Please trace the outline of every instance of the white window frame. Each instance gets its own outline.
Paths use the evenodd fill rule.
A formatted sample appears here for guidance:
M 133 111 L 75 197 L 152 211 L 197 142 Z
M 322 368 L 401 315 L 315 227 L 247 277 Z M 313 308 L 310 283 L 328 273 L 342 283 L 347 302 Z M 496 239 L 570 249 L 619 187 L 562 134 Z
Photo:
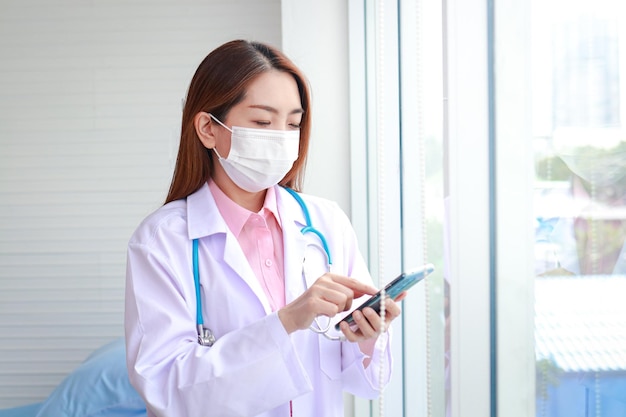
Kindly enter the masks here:
M 489 136 L 489 113 L 487 0 L 444 0 L 444 94 L 445 112 L 444 121 L 447 158 L 448 209 L 451 335 L 451 415 L 457 417 L 489 416 L 491 408 L 490 347 L 490 255 Z
M 496 224 L 497 284 L 497 416 L 524 417 L 536 415 L 534 313 L 534 238 L 533 212 L 534 152 L 532 147 L 531 92 L 531 27 L 530 22 L 531 2 L 521 2 L 514 0 L 499 0 L 494 10 L 493 59 L 495 119 L 495 189 L 497 213 Z

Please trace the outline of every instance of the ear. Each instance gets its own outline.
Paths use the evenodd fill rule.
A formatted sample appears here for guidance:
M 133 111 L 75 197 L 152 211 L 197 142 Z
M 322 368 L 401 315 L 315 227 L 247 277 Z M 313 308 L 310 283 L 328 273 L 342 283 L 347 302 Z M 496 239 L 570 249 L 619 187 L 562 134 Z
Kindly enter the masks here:
M 215 126 L 209 114 L 205 112 L 200 112 L 195 115 L 193 120 L 194 124 L 195 130 L 199 138 L 202 143 L 207 149 L 211 149 L 215 147 L 216 141 L 215 135 L 213 131 Z

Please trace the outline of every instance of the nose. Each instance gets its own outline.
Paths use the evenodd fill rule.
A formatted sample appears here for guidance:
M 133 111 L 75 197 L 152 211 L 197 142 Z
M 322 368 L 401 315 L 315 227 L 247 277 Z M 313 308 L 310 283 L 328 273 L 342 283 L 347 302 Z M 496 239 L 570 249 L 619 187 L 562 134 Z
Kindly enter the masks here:
M 277 125 L 277 128 L 280 130 L 293 130 L 293 128 L 290 124 L 289 121 L 286 120 L 281 122 Z

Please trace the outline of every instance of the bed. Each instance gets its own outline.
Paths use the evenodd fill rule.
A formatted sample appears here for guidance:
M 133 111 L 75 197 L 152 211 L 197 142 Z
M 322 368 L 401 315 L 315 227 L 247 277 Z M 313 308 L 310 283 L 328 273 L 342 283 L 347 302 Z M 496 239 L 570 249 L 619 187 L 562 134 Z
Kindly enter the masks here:
M 145 403 L 130 384 L 127 374 L 125 362 L 125 351 L 124 340 L 120 338 L 105 345 L 95 351 L 76 369 L 64 379 L 45 401 L 12 408 L 0 410 L 0 417 L 146 417 Z

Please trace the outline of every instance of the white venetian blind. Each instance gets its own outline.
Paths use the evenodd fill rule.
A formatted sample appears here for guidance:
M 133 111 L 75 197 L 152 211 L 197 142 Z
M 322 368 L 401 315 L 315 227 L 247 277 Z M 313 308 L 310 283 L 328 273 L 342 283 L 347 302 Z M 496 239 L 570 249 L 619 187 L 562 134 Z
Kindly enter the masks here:
M 193 1 L 161 0 L 90 1 L 78 0 L 1 0 L 0 5 L 0 409 L 41 400 L 94 349 L 123 334 L 123 310 L 126 243 L 132 232 L 144 216 L 159 206 L 165 198 L 177 149 L 181 102 L 196 66 L 209 51 L 226 40 L 241 38 L 261 40 L 280 46 L 280 0 Z

